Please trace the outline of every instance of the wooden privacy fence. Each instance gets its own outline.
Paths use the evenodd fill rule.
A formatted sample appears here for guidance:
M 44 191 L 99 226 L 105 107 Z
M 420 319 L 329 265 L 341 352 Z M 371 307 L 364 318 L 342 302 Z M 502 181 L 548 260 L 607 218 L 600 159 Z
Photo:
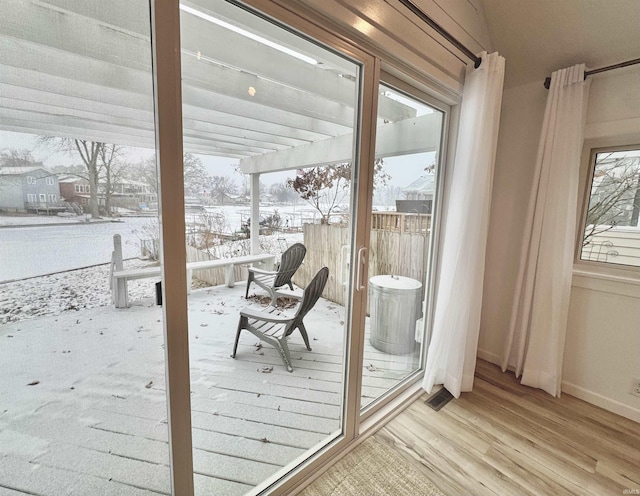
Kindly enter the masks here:
M 307 254 L 302 265 L 295 275 L 294 280 L 298 286 L 305 287 L 320 268 L 326 265 L 329 269 L 329 279 L 322 296 L 340 305 L 345 305 L 345 284 L 349 276 L 350 239 L 350 227 L 316 224 L 303 225 L 304 243 L 307 248 Z M 389 274 L 410 277 L 423 283 L 423 293 L 427 266 L 427 251 L 430 232 L 415 233 L 372 229 L 371 233 L 369 259 L 369 278 L 378 275 Z
M 196 278 L 210 284 L 215 286 L 225 284 L 225 267 L 220 267 L 218 268 L 199 270 L 194 274 Z M 212 255 L 188 245 L 186 247 L 186 262 L 195 262 L 206 261 L 216 259 Z M 246 266 L 236 265 L 234 268 L 234 275 L 235 281 L 243 281 L 248 279 L 248 272 Z
M 392 212 L 373 212 L 368 265 L 369 269 L 369 277 L 386 274 L 405 276 L 418 280 L 424 285 L 427 268 L 427 252 L 430 233 L 430 214 L 407 214 Z M 304 288 L 323 265 L 329 267 L 329 278 L 322 296 L 340 305 L 345 305 L 345 283 L 349 281 L 350 241 L 351 228 L 347 225 L 303 224 L 303 242 L 308 250 L 303 263 L 294 276 L 295 284 Z M 196 277 L 212 285 L 221 285 L 225 283 L 225 272 L 223 267 L 198 271 Z M 213 259 L 212 255 L 187 245 L 187 262 L 193 262 Z M 234 269 L 235 281 L 247 281 L 247 268 L 237 265 Z
M 430 230 L 431 214 L 406 213 L 398 212 L 372 212 L 372 229 L 404 233 L 423 234 L 428 234 Z

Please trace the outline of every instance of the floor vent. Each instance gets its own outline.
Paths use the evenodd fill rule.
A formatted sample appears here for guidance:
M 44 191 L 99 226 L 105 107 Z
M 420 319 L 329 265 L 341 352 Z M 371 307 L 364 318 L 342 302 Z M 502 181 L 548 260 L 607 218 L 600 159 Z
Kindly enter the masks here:
M 435 394 L 426 400 L 426 404 L 434 410 L 438 411 L 451 400 L 454 398 L 450 392 L 443 387 L 439 392 Z

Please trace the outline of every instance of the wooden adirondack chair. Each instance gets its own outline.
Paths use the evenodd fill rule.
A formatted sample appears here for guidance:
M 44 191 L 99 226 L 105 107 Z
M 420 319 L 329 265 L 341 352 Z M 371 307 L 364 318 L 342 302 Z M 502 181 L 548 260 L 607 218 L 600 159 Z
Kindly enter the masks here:
M 306 254 L 306 247 L 301 243 L 295 243 L 286 250 L 282 255 L 278 270 L 276 271 L 268 271 L 252 267 L 249 267 L 249 271 L 246 289 L 245 298 L 248 297 L 249 288 L 252 282 L 253 282 L 269 292 L 271 299 L 271 305 L 276 306 L 277 302 L 276 291 L 287 284 L 292 291 L 293 289 L 292 278 L 294 274 L 300 266 Z
M 302 299 L 293 315 L 282 312 L 271 306 L 264 309 L 258 309 L 247 307 L 241 310 L 233 351 L 231 357 L 235 359 L 241 330 L 245 329 L 276 348 L 280 354 L 289 372 L 293 371 L 287 340 L 296 328 L 300 331 L 307 349 L 311 351 L 308 335 L 303 322 L 303 318 L 313 307 L 320 297 L 328 279 L 329 270 L 324 266 L 314 277 L 304 291 Z

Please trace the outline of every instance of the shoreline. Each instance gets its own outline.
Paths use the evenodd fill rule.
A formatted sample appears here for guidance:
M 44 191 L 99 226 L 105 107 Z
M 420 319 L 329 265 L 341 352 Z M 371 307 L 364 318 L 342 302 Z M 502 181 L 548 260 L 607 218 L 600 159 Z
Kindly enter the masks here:
M 0 281 L 0 286 L 6 284 L 13 283 L 17 283 L 37 278 L 51 276 L 81 270 L 99 267 L 107 265 L 110 265 L 111 262 L 103 262 L 95 264 L 64 270 L 57 271 L 49 273 L 30 276 L 24 278 L 18 279 L 11 279 Z M 143 261 L 138 257 L 131 257 L 129 258 L 123 259 L 123 262 L 134 260 L 138 260 Z
M 2 216 L 0 216 L 0 229 L 17 228 L 45 227 L 64 226 L 89 225 L 107 223 L 120 223 L 124 222 L 123 218 L 89 220 L 90 221 L 76 219 L 68 220 L 63 220 L 56 222 L 30 223 L 22 224 L 2 224 Z M 27 218 L 33 218 L 32 216 Z

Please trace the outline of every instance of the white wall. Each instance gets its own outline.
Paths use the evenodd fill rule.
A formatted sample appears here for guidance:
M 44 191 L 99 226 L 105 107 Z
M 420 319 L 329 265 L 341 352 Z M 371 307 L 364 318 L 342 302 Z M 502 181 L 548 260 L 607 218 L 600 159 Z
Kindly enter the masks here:
M 563 372 L 563 391 L 640 422 L 640 399 L 629 394 L 632 378 L 640 378 L 640 284 L 638 273 L 618 272 L 616 276 L 594 272 L 591 266 L 575 266 Z M 479 349 L 479 357 L 498 362 L 509 323 L 521 246 L 522 226 L 530 193 L 532 169 L 535 161 L 546 96 L 540 81 L 506 90 L 503 99 L 501 125 L 495 171 Z M 636 66 L 592 77 L 584 149 L 615 144 L 640 142 L 640 67 Z M 583 184 L 587 164 L 585 159 L 582 165 Z
M 485 279 L 479 343 L 479 356 L 497 364 L 509 324 L 511 306 L 518 270 L 518 262 L 522 246 L 520 242 L 523 234 L 523 220 L 526 216 L 527 206 L 547 93 L 541 81 L 505 90 L 503 95 L 499 136 L 495 167 L 490 222 L 487 245 Z

